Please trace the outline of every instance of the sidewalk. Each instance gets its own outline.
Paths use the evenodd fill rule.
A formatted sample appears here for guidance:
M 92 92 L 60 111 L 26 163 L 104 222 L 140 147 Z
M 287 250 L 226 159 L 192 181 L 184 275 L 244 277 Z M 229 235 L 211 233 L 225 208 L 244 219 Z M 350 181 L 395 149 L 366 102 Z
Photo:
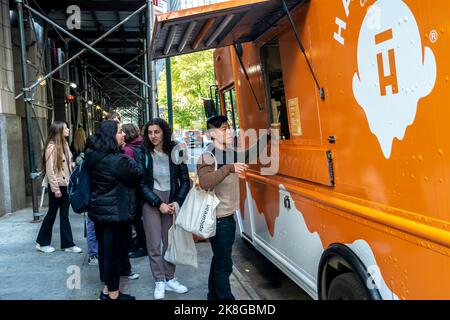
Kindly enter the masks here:
M 97 266 L 91 266 L 87 264 L 87 245 L 84 236 L 84 216 L 71 212 L 70 219 L 75 243 L 85 251 L 81 254 L 67 253 L 60 250 L 59 218 L 56 219 L 53 231 L 52 245 L 58 250 L 49 254 L 38 252 L 35 248 L 35 240 L 41 223 L 31 223 L 32 217 L 32 210 L 28 208 L 0 218 L 0 300 L 96 300 L 102 287 L 99 279 Z M 206 299 L 209 265 L 212 253 L 208 242 L 197 243 L 199 269 L 183 266 L 177 267 L 176 277 L 191 290 L 185 294 L 166 293 L 166 300 L 201 300 Z M 140 273 L 140 278 L 136 280 L 121 279 L 121 290 L 136 296 L 137 300 L 148 300 L 153 299 L 154 284 L 149 265 L 148 256 L 131 260 L 133 271 Z M 237 300 L 249 300 L 255 297 L 237 270 L 231 277 L 231 286 Z M 76 274 L 80 275 L 78 284 L 76 280 Z M 44 207 L 41 212 L 47 212 Z

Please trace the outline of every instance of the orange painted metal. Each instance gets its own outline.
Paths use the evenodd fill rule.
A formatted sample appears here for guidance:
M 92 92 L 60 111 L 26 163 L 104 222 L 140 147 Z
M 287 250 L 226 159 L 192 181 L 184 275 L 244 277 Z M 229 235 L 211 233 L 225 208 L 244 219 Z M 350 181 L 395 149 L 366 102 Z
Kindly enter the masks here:
M 272 9 L 277 4 L 273 1 L 267 0 L 235 0 L 217 3 L 209 5 L 185 9 L 157 15 L 155 21 L 153 31 L 151 46 L 152 58 L 157 59 L 166 56 L 181 54 L 218 47 L 219 45 L 216 41 L 212 42 L 208 47 L 202 42 L 210 29 L 214 26 L 214 22 L 224 19 L 233 15 L 243 15 L 244 18 L 238 21 L 237 25 L 220 39 L 220 46 L 229 45 L 241 37 L 251 36 L 253 32 L 254 22 L 259 20 L 266 11 Z M 203 24 L 203 27 L 199 30 L 197 34 L 193 33 L 194 41 L 184 46 L 182 52 L 171 52 L 164 53 L 163 50 L 161 37 L 165 36 L 164 28 L 170 29 L 171 27 L 177 25 L 182 35 L 192 22 L 196 22 L 199 26 Z M 180 41 L 180 39 L 175 39 L 175 42 Z
M 216 84 L 221 91 L 222 91 L 234 83 L 233 75 L 233 71 L 230 51 L 228 47 L 221 48 L 215 49 L 213 53 L 215 74 Z
M 234 0 L 230 1 L 225 1 L 203 6 L 194 7 L 170 12 L 156 15 L 155 25 L 159 22 L 168 21 L 172 21 L 176 22 L 178 20 L 194 19 L 198 17 L 203 18 L 209 14 L 214 14 L 222 12 L 224 13 L 235 12 L 243 8 L 247 8 L 255 5 L 259 5 L 270 4 L 270 0 Z
M 280 153 L 283 158 L 280 162 L 278 173 L 283 175 L 301 179 L 321 184 L 327 186 L 332 186 L 328 168 L 327 150 L 322 148 L 295 146 L 288 146 L 284 144 L 280 146 Z
M 196 37 L 192 45 L 192 48 L 196 50 L 199 45 L 204 39 L 204 38 L 214 23 L 216 19 L 215 18 L 212 18 L 208 19 L 202 27 L 202 28 Z
M 355 97 L 354 77 L 361 74 L 361 67 L 358 62 L 358 47 L 361 29 L 370 6 L 380 4 L 374 0 L 349 2 L 348 15 L 341 0 L 312 0 L 291 13 L 320 85 L 325 88 L 326 99 L 322 101 L 286 18 L 253 42 L 243 44 L 243 61 L 258 99 L 265 108 L 260 112 L 233 48 L 228 48 L 231 64 L 215 61 L 216 79 L 220 89 L 234 83 L 241 129 L 266 128 L 270 126 L 265 93 L 260 53 L 262 46 L 276 36 L 279 41 L 286 100 L 298 98 L 303 135 L 281 142 L 280 155 L 281 174 L 265 177 L 254 168 L 245 176 L 259 212 L 263 213 L 270 233 L 274 234 L 275 222 L 279 215 L 279 186 L 283 185 L 292 194 L 296 207 L 300 208 L 309 230 L 318 233 L 325 248 L 334 243 L 350 243 L 363 238 L 371 247 L 388 287 L 402 299 L 450 299 L 450 189 L 450 132 L 448 128 L 450 92 L 450 64 L 448 57 L 450 38 L 450 2 L 443 0 L 397 0 L 392 2 L 405 5 L 415 16 L 423 55 L 427 46 L 432 51 L 436 62 L 436 81 L 429 95 L 419 99 L 413 121 L 406 127 L 403 138 L 393 138 L 388 158 L 382 149 L 380 139 L 371 129 L 370 118 Z M 374 71 L 381 84 L 377 90 L 380 96 L 405 92 L 400 83 L 402 75 L 397 69 L 402 62 L 398 44 L 392 54 L 387 51 L 380 61 L 375 54 L 373 59 Z M 323 161 L 312 157 L 306 161 L 296 150 L 332 150 L 335 179 L 335 188 L 315 183 L 317 179 L 325 179 L 328 173 Z M 385 33 L 381 30 L 376 40 L 382 44 L 392 40 L 390 32 Z M 316 179 L 300 172 L 305 169 L 305 161 L 312 166 Z M 346 24 L 340 32 L 345 44 L 338 41 L 339 20 Z M 216 50 L 215 57 L 226 57 L 225 49 Z M 398 23 L 408 25 L 411 21 L 402 16 Z M 327 140 L 330 136 L 336 137 L 335 145 Z M 243 192 L 241 202 L 249 196 Z M 418 42 L 410 36 L 409 42 Z M 230 82 L 230 71 L 234 78 Z

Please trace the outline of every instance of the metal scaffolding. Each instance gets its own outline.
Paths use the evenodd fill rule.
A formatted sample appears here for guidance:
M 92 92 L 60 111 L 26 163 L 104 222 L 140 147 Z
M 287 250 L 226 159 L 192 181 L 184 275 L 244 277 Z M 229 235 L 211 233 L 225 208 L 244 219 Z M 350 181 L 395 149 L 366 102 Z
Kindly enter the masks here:
M 34 7 L 25 0 L 15 0 L 19 19 L 20 49 L 23 87 L 15 99 L 24 98 L 29 172 L 32 186 L 33 220 L 39 221 L 39 210 L 36 195 L 36 182 L 40 174 L 34 159 L 31 123 L 32 113 L 36 119 L 35 107 L 48 109 L 52 122 L 56 112 L 53 82 L 64 85 L 64 97 L 70 96 L 72 89 L 76 96 L 76 100 L 69 102 L 65 100 L 63 110 L 69 127 L 83 127 L 89 135 L 94 132 L 96 124 L 104 118 L 105 113 L 119 109 L 126 118 L 141 125 L 155 114 L 152 74 L 153 64 L 150 48 L 153 20 L 153 4 L 151 0 L 143 0 L 130 2 L 131 8 L 140 5 L 137 9 L 123 17 L 116 11 L 117 23 L 105 31 L 97 19 L 96 11 L 119 10 L 129 12 L 130 6 L 104 8 L 104 1 L 90 1 L 91 13 L 97 26 L 97 34 L 92 31 L 67 31 L 57 17 L 55 21 L 49 17 L 51 9 L 56 9 L 62 12 L 72 3 L 67 2 L 67 6 L 62 5 L 65 1 L 51 3 L 47 1 L 33 1 Z M 45 45 L 42 65 L 44 61 L 47 68 L 46 74 L 40 76 L 29 84 L 27 72 L 25 14 L 41 20 L 45 26 Z M 34 101 L 34 93 L 42 83 L 49 83 L 47 91 L 51 96 L 51 102 L 45 106 Z M 139 31 L 125 29 L 125 24 L 138 21 Z M 139 41 L 125 41 L 127 32 L 134 35 Z M 40 140 L 44 144 L 44 134 L 38 125 Z M 123 54 L 108 53 L 120 47 Z M 114 61 L 112 55 L 122 59 L 126 57 L 127 61 Z M 60 61 L 59 52 L 64 51 L 64 61 Z M 70 88 L 71 80 L 79 85 L 75 88 Z M 137 54 L 122 51 L 138 49 Z M 111 38 L 107 43 L 106 38 L 119 37 L 119 42 Z M 96 36 L 92 42 L 84 40 Z M 60 79 L 61 70 L 64 79 Z M 95 50 L 94 45 L 100 48 Z M 77 50 L 77 46 L 82 48 Z

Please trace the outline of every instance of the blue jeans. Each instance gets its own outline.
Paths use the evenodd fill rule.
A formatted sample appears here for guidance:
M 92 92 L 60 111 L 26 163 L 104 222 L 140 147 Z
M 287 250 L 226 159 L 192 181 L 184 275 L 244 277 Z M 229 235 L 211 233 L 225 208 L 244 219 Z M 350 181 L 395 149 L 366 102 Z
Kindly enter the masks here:
M 86 225 L 87 237 L 88 255 L 89 257 L 98 256 L 98 242 L 96 237 L 95 228 L 94 222 L 86 215 Z
M 233 263 L 232 260 L 232 247 L 235 239 L 236 223 L 234 219 L 234 215 L 217 219 L 216 235 L 209 239 L 212 247 L 213 253 L 208 282 L 208 293 L 207 298 L 210 300 L 236 300 L 232 293 L 229 278 L 232 272 Z

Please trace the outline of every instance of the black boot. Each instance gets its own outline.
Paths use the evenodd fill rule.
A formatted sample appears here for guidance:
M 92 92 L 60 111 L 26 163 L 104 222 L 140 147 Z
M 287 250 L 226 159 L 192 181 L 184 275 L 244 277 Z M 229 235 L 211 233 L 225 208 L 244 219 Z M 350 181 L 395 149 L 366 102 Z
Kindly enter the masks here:
M 115 299 L 110 298 L 109 295 L 106 295 L 102 292 L 101 292 L 99 300 L 109 301 L 112 300 L 112 301 L 119 300 L 135 300 L 137 299 L 133 296 L 119 292 L 119 296 Z
M 131 251 L 130 250 L 129 255 L 128 253 L 129 258 L 136 258 L 143 257 L 148 255 L 147 250 L 142 248 L 138 248 L 137 250 Z

